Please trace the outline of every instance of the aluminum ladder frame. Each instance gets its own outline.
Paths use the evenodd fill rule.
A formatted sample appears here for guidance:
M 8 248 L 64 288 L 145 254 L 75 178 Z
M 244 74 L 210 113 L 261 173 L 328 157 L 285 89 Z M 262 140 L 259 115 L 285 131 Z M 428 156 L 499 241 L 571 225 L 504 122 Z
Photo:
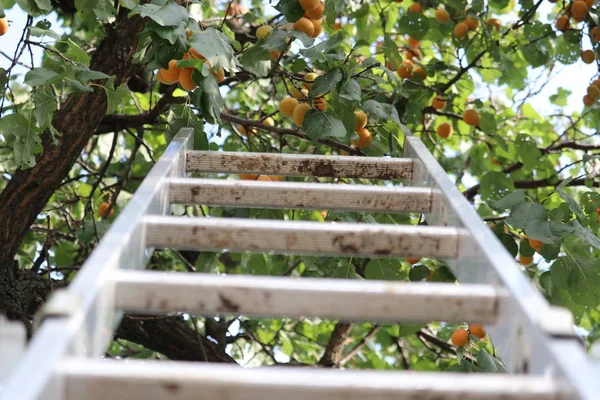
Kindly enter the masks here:
M 415 137 L 405 138 L 405 158 L 382 158 L 192 151 L 193 130 L 185 128 L 178 133 L 67 289 L 56 291 L 39 314 L 39 327 L 14 370 L 0 386 L 0 399 L 39 400 L 101 399 L 105 398 L 196 399 L 201 392 L 208 398 L 247 399 L 362 399 L 388 400 L 393 399 L 598 399 L 598 367 L 586 354 L 574 333 L 570 312 L 550 306 L 515 264 L 512 257 L 476 213 L 421 141 Z M 360 321 L 429 322 L 434 320 L 487 323 L 497 351 L 510 371 L 511 375 L 319 370 L 290 367 L 242 369 L 236 366 L 164 361 L 125 362 L 101 360 L 123 312 L 185 312 L 209 315 L 228 313 L 274 317 L 322 317 Z M 308 254 L 389 257 L 435 257 L 446 260 L 461 285 L 275 277 L 235 276 L 143 271 L 155 247 L 171 247 L 183 249 L 269 251 Z M 169 217 L 171 203 L 258 207 L 276 207 L 425 213 L 429 226 L 414 226 L 206 218 Z M 186 178 L 188 172 L 212 172 L 302 176 L 351 177 L 410 181 L 412 187 L 196 179 Z

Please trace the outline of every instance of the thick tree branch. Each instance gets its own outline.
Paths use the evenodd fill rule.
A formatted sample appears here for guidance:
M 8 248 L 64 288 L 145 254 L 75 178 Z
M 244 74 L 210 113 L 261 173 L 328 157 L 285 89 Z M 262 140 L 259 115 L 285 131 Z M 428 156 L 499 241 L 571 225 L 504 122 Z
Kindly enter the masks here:
M 352 328 L 352 323 L 338 322 L 335 327 L 327 344 L 323 355 L 319 362 L 319 365 L 327 367 L 338 367 L 341 360 L 345 341 L 348 337 Z

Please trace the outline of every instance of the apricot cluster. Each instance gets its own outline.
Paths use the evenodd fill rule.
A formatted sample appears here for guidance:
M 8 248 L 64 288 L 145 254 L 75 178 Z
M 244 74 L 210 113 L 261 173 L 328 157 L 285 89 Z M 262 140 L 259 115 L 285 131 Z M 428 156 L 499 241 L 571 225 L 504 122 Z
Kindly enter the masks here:
M 318 97 L 314 99 L 312 108 L 308 103 L 308 93 L 314 81 L 319 76 L 315 73 L 308 73 L 303 77 L 304 82 L 302 83 L 303 89 L 299 89 L 292 86 L 289 91 L 292 96 L 284 99 L 280 102 L 279 109 L 282 116 L 291 117 L 294 122 L 298 127 L 302 127 L 305 116 L 308 111 L 314 108 L 322 111 L 326 111 L 328 107 L 326 99 L 323 97 Z
M 593 105 L 600 97 L 600 79 L 596 79 L 589 85 L 587 89 L 587 93 L 583 98 L 583 102 L 585 106 L 589 107 Z
M 485 338 L 486 334 L 485 330 L 482 325 L 478 324 L 469 324 L 468 329 L 459 328 L 452 334 L 451 339 L 452 344 L 458 347 L 465 347 L 469 341 L 470 334 L 471 335 L 481 339 Z
M 323 31 L 321 19 L 323 17 L 324 7 L 324 3 L 319 0 L 300 0 L 300 4 L 305 12 L 304 16 L 294 23 L 294 29 L 303 32 L 308 36 L 312 38 L 318 37 Z
M 197 87 L 192 78 L 192 74 L 195 68 L 181 68 L 177 67 L 178 60 L 171 60 L 168 65 L 168 69 L 160 69 L 157 75 L 157 79 L 162 83 L 168 85 L 179 83 L 182 88 L 187 91 L 193 91 Z M 221 67 L 215 71 L 212 67 L 210 62 L 192 48 L 190 48 L 184 55 L 183 60 L 190 59 L 198 59 L 205 60 L 209 67 L 211 73 L 219 83 L 223 81 L 225 77 L 225 70 Z
M 368 120 L 367 116 L 364 112 L 360 111 L 356 111 L 354 112 L 356 120 L 355 130 L 358 136 L 358 140 L 352 140 L 352 145 L 360 149 L 363 149 L 369 146 L 372 142 L 372 136 L 369 130 L 365 128 L 367 124 Z
M 422 54 L 419 48 L 419 41 L 413 38 L 409 37 L 408 42 L 409 47 L 405 54 L 405 58 L 400 65 L 396 71 L 399 77 L 403 79 L 411 79 L 418 75 L 422 80 L 426 80 L 426 73 L 422 66 L 415 64 L 415 60 L 421 60 Z M 387 67 L 390 67 L 389 63 Z

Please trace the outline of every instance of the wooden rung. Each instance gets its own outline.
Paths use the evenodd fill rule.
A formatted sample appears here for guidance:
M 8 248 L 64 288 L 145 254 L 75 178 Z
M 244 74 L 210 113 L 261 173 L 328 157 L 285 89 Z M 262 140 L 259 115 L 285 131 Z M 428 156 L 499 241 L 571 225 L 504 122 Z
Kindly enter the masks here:
M 319 368 L 283 367 L 242 368 L 236 365 L 213 364 L 148 360 L 142 362 L 106 360 L 101 361 L 81 360 L 66 360 L 57 367 L 58 380 L 62 377 L 64 400 L 100 400 L 111 399 L 179 400 L 216 399 L 239 400 L 365 400 L 434 400 L 557 400 L 561 398 L 561 382 L 547 377 L 515 376 L 500 374 L 466 374 L 452 373 L 340 370 Z
M 306 155 L 292 154 L 237 152 L 220 152 L 188 151 L 187 156 L 186 168 L 188 172 L 205 172 L 246 173 L 272 175 L 311 176 L 328 177 L 365 178 L 392 180 L 412 180 L 413 160 L 403 158 L 365 157 Z
M 364 281 L 340 279 L 299 278 L 196 274 L 172 272 L 135 271 L 123 270 L 115 275 L 116 291 L 115 307 L 126 312 L 184 312 L 203 315 L 227 313 L 261 317 L 315 317 L 353 321 L 417 323 L 428 323 L 432 321 L 495 323 L 502 296 L 497 288 L 487 285 L 458 285 L 447 283 L 415 283 L 384 281 Z
M 427 188 L 357 185 L 281 182 L 173 178 L 168 181 L 170 202 L 182 204 L 196 204 L 250 207 L 292 208 L 384 212 L 414 212 L 427 213 L 431 212 L 432 196 L 432 189 Z
M 154 216 L 148 216 L 143 219 L 146 231 L 146 246 L 154 248 L 171 248 L 193 250 L 222 250 L 285 253 L 283 254 L 303 254 L 378 257 L 432 257 L 446 259 L 457 259 L 460 239 L 464 235 L 463 230 L 455 227 L 435 227 L 429 226 L 344 223 L 323 223 L 319 222 L 218 218 L 197 218 Z

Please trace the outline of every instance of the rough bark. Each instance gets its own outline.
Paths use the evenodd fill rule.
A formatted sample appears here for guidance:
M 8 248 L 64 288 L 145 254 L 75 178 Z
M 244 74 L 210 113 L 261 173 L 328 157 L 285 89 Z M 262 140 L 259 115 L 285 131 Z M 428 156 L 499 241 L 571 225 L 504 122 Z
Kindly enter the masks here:
M 326 367 L 338 367 L 343 355 L 344 344 L 351 332 L 353 323 L 338 322 L 333 331 L 326 347 L 323 355 L 319 362 L 320 365 Z
M 33 311 L 42 303 L 45 296 L 52 288 L 52 282 L 45 278 L 38 278 L 35 274 L 19 271 L 14 259 L 20 244 L 30 226 L 42 210 L 51 196 L 68 173 L 87 142 L 97 129 L 106 113 L 107 99 L 104 89 L 97 88 L 92 92 L 87 92 L 81 95 L 73 94 L 63 103 L 53 119 L 53 125 L 61 134 L 56 144 L 52 141 L 49 133 L 45 132 L 42 137 L 43 151 L 37 158 L 35 167 L 27 170 L 17 170 L 0 195 L 0 281 L 0 312 L 24 321 L 30 318 Z M 90 69 L 116 76 L 115 84 L 120 85 L 128 80 L 133 70 L 133 55 L 137 45 L 139 34 L 145 25 L 141 17 L 127 18 L 126 9 L 117 18 L 114 24 L 110 25 L 106 34 L 92 58 Z

